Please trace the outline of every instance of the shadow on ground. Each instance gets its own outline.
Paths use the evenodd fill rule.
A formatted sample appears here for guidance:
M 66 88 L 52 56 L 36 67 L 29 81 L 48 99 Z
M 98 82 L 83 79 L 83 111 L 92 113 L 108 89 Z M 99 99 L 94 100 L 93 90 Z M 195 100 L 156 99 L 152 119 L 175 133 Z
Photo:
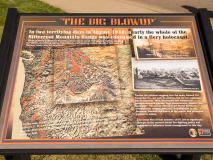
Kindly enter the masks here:
M 182 5 L 181 7 L 188 10 L 190 12 L 196 14 L 198 9 L 194 7 L 185 5 Z M 213 11 L 208 10 L 209 17 L 212 18 L 213 18 Z
M 160 154 L 159 157 L 163 160 L 178 160 L 180 159 L 176 156 L 178 155 L 172 155 L 164 154 Z

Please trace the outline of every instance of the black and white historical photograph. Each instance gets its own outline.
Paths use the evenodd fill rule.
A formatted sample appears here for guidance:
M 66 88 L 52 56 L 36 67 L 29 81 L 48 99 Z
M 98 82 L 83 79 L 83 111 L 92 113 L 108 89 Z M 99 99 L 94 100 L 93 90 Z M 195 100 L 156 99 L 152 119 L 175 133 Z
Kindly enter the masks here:
M 133 32 L 136 36 L 136 39 L 134 39 L 134 51 L 137 59 L 191 59 L 196 58 L 196 53 L 194 47 L 193 41 L 193 37 L 191 31 L 192 30 L 188 28 L 176 29 L 161 29 L 157 28 L 159 29 L 134 29 Z
M 200 76 L 197 61 L 195 60 L 140 60 L 136 60 L 132 57 L 133 79 L 133 89 L 136 90 L 147 90 L 154 91 L 158 90 L 185 91 L 202 91 Z

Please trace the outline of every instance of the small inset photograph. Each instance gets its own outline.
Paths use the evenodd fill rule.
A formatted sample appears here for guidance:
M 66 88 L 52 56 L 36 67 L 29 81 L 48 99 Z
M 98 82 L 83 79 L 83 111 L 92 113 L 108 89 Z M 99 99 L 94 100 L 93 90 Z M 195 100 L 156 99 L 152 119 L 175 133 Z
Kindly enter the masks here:
M 192 33 L 190 28 L 166 29 L 161 29 L 157 28 L 159 29 L 133 29 L 133 34 L 135 35 L 135 39 L 133 41 L 135 55 L 136 59 L 191 59 L 196 58 L 196 54 L 194 46 Z
M 132 58 L 133 80 L 133 90 L 138 91 L 193 91 L 202 91 L 200 76 L 198 65 L 196 60 L 142 60 L 144 61 L 135 60 L 135 58 Z

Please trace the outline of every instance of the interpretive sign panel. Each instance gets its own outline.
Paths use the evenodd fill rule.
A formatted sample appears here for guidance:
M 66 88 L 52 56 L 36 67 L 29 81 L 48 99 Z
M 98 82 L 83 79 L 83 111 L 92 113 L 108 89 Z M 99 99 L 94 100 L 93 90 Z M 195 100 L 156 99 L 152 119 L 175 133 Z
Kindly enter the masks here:
M 3 100 L 0 124 L 0 149 L 78 149 L 147 148 L 213 148 L 212 108 L 213 100 L 212 88 L 206 63 L 198 26 L 196 16 L 191 14 L 187 15 L 138 15 L 134 14 L 126 15 L 102 15 L 94 14 L 90 15 L 82 14 L 76 15 L 72 14 L 52 15 L 20 14 L 10 68 Z

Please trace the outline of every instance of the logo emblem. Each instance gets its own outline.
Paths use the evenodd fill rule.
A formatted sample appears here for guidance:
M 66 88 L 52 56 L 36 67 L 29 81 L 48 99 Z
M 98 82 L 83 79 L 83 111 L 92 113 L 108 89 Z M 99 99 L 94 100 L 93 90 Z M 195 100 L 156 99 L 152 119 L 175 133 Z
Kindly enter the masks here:
M 194 129 L 190 129 L 189 131 L 189 135 L 192 137 L 196 137 L 197 135 L 197 131 Z
M 199 136 L 211 136 L 211 134 L 210 129 L 198 129 Z

